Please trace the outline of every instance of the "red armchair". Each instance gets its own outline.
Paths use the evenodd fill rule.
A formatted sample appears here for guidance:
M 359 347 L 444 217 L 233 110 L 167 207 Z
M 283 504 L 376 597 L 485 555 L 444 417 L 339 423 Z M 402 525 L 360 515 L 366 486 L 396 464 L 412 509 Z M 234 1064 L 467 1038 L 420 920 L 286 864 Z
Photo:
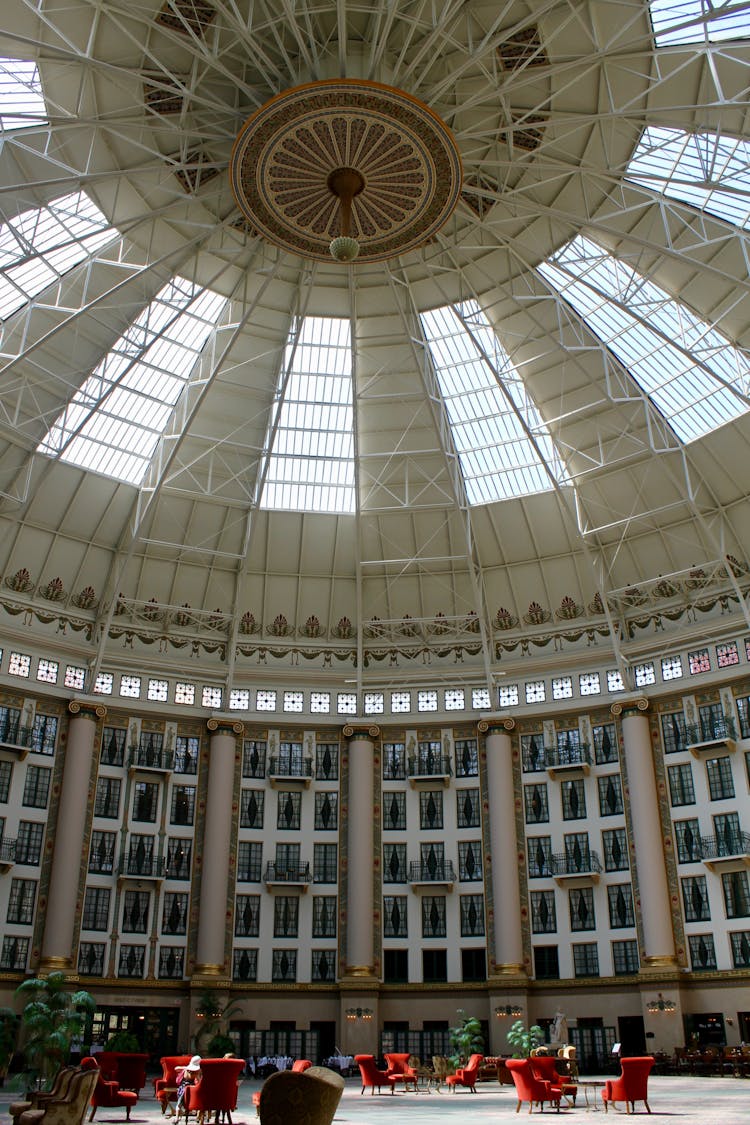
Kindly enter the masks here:
M 146 1053 L 112 1052 L 99 1052 L 96 1060 L 105 1079 L 117 1081 L 122 1089 L 132 1090 L 139 1093 L 146 1083 L 146 1067 L 149 1057 Z
M 416 1094 L 418 1087 L 418 1076 L 416 1071 L 408 1062 L 410 1055 L 406 1053 L 386 1053 L 384 1057 L 387 1065 L 387 1075 L 393 1078 L 395 1082 L 403 1084 L 405 1089 L 412 1085 Z
M 90 1101 L 91 1109 L 88 1120 L 93 1121 L 96 1109 L 100 1107 L 111 1108 L 124 1107 L 126 1111 L 126 1120 L 130 1121 L 130 1115 L 132 1108 L 138 1101 L 138 1095 L 135 1091 L 121 1090 L 117 1081 L 107 1080 L 91 1057 L 82 1060 L 81 1069 L 98 1069 L 96 1084 L 93 1088 Z
M 357 1064 L 361 1073 L 362 1087 L 361 1094 L 363 1094 L 366 1087 L 370 1087 L 372 1095 L 376 1086 L 380 1092 L 383 1086 L 389 1087 L 392 1095 L 394 1093 L 395 1083 L 395 1078 L 385 1071 L 381 1071 L 376 1067 L 374 1055 L 354 1055 L 354 1060 Z
M 455 1093 L 456 1089 L 459 1085 L 469 1088 L 471 1092 L 476 1093 L 476 1083 L 480 1066 L 483 1060 L 484 1056 L 478 1053 L 470 1056 L 469 1060 L 466 1066 L 456 1070 L 455 1074 L 450 1075 L 445 1079 L 451 1091 Z
M 301 1073 L 313 1066 L 311 1060 L 303 1059 L 296 1059 L 293 1063 L 290 1069 L 292 1073 Z M 252 1102 L 256 1109 L 256 1115 L 259 1115 L 259 1111 L 262 1089 L 253 1092 L 252 1098 Z
M 654 1065 L 655 1060 L 651 1055 L 642 1057 L 621 1058 L 621 1074 L 619 1078 L 614 1080 L 608 1080 L 602 1093 L 602 1097 L 606 1113 L 609 1102 L 625 1101 L 627 1113 L 634 1112 L 634 1103 L 639 1100 L 644 1102 L 647 1112 L 651 1113 L 647 1098 L 647 1089 L 648 1077 Z
M 162 1075 L 154 1079 L 154 1095 L 156 1100 L 160 1102 L 162 1114 L 166 1112 L 168 1103 L 176 1100 L 178 1083 L 176 1069 L 186 1067 L 192 1055 L 163 1056 L 160 1060 L 162 1068 Z
M 559 1074 L 557 1070 L 557 1061 L 554 1056 L 537 1055 L 531 1058 L 532 1069 L 535 1076 L 540 1079 L 549 1082 L 551 1086 L 560 1088 L 563 1097 L 571 1100 L 573 1105 L 575 1105 L 577 1094 L 577 1086 L 566 1077 Z
M 543 1111 L 545 1101 L 555 1105 L 559 1113 L 561 1095 L 561 1087 L 552 1086 L 548 1081 L 535 1077 L 530 1059 L 511 1059 L 506 1059 L 506 1065 L 511 1074 L 516 1089 L 517 1101 L 516 1113 L 518 1113 L 523 1102 L 529 1102 L 529 1114 L 537 1102 L 540 1106 L 540 1110 Z
M 245 1065 L 243 1059 L 201 1059 L 201 1078 L 195 1086 L 185 1086 L 183 1105 L 186 1113 L 195 1112 L 206 1114 L 215 1113 L 217 1122 L 224 1118 L 232 1125 L 231 1112 L 236 1109 L 239 1076 Z

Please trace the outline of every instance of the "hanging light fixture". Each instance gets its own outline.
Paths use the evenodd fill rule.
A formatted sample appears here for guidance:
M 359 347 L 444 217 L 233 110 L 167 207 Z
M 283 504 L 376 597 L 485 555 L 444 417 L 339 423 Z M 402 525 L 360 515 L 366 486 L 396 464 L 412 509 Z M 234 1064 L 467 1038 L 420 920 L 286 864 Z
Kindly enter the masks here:
M 354 1008 L 349 1008 L 345 1010 L 345 1014 L 347 1021 L 353 1022 L 358 1021 L 371 1021 L 373 1017 L 373 1013 L 372 1009 L 359 1007 Z
M 505 1005 L 495 1007 L 494 1013 L 497 1018 L 510 1018 L 508 1017 L 519 1018 L 523 1016 L 523 1010 L 518 1004 L 507 1004 Z
M 358 256 L 360 247 L 356 239 L 351 236 L 352 204 L 354 197 L 361 193 L 365 185 L 364 177 L 355 169 L 350 167 L 340 167 L 331 172 L 327 179 L 328 189 L 339 199 L 340 234 L 331 241 L 329 247 L 332 257 L 338 262 L 351 262 Z
M 675 1011 L 676 1005 L 673 1001 L 664 998 L 660 991 L 656 1000 L 649 1001 L 646 1006 L 648 1012 L 652 1014 L 662 1012 L 670 1013 Z

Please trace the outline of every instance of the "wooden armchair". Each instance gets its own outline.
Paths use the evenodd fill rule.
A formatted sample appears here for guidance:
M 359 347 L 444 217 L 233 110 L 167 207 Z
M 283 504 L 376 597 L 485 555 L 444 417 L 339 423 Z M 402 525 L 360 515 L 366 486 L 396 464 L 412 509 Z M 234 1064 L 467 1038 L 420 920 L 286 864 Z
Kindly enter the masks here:
M 64 1097 L 47 1099 L 42 1106 L 25 1109 L 17 1119 L 19 1125 L 82 1125 L 90 1098 L 99 1076 L 99 1070 L 79 1068 L 73 1076 Z

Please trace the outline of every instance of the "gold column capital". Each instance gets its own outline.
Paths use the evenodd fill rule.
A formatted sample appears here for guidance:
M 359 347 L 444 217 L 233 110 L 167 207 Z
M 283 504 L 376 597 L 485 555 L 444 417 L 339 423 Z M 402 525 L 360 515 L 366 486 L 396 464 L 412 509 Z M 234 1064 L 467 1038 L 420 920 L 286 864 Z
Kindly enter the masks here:
M 369 740 L 377 739 L 380 735 L 380 729 L 378 725 L 374 724 L 352 724 L 348 723 L 343 726 L 342 732 L 345 738 L 350 739 L 357 737 L 365 737 Z
M 87 717 L 96 720 L 105 719 L 107 712 L 106 706 L 100 704 L 90 703 L 75 699 L 68 702 L 68 711 L 73 716 Z
M 501 719 L 492 719 L 482 718 L 477 723 L 477 728 L 480 733 L 494 734 L 495 733 L 508 733 L 515 729 L 516 723 L 515 719 L 511 717 L 506 717 Z
M 239 736 L 244 735 L 244 724 L 240 721 L 213 716 L 207 720 L 207 728 L 212 734 L 217 733 L 233 734 Z
M 648 699 L 644 697 L 633 698 L 635 699 L 619 700 L 611 704 L 610 711 L 615 716 L 628 715 L 642 713 L 648 710 L 650 704 Z

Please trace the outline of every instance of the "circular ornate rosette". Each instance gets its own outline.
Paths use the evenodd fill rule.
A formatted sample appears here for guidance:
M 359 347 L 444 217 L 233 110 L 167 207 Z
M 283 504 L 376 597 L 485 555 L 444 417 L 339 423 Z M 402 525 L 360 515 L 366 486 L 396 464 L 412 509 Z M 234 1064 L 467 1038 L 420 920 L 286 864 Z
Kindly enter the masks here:
M 426 243 L 445 224 L 457 204 L 462 184 L 461 158 L 450 130 L 426 105 L 402 91 L 378 83 L 349 79 L 313 83 L 291 88 L 269 101 L 245 122 L 236 141 L 230 163 L 230 183 L 239 208 L 260 234 L 279 247 L 308 258 L 330 261 L 330 242 L 340 234 L 339 201 L 330 187 L 330 176 L 341 168 L 356 169 L 365 184 L 352 201 L 352 235 L 359 243 L 358 261 L 382 261 Z

